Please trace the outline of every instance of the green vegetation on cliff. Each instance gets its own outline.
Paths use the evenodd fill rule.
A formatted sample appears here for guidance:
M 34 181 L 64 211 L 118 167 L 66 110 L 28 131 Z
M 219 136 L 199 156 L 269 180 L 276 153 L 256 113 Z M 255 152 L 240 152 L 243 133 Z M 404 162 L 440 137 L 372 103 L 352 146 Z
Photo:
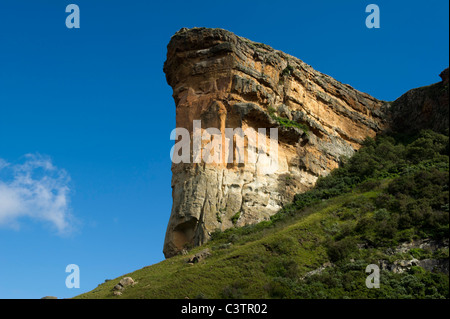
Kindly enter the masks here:
M 179 255 L 128 274 L 137 282 L 134 286 L 125 288 L 120 296 L 113 296 L 113 288 L 122 277 L 102 284 L 78 298 L 333 298 L 449 298 L 448 259 L 449 213 L 449 137 L 430 131 L 423 131 L 416 136 L 380 136 L 375 140 L 368 138 L 361 149 L 351 159 L 343 159 L 341 167 L 318 181 L 317 186 L 308 192 L 296 195 L 293 203 L 285 207 L 270 219 L 257 224 L 213 233 L 209 243 L 191 250 L 187 255 Z M 366 266 L 374 263 L 381 268 L 380 289 L 366 287 Z M 192 256 L 208 247 L 212 255 L 196 263 L 186 263 Z

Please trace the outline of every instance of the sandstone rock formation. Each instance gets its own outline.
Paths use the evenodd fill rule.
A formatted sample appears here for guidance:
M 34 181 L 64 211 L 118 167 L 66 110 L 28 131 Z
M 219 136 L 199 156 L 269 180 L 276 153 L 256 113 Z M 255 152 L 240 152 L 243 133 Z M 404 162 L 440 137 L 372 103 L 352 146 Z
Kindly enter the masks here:
M 220 150 L 221 163 L 194 163 L 192 151 L 189 163 L 172 164 L 173 206 L 168 226 L 163 250 L 166 257 L 171 257 L 187 247 L 199 245 L 205 242 L 214 230 L 255 223 L 269 218 L 287 203 L 291 202 L 296 193 L 303 192 L 312 187 L 319 176 L 324 176 L 338 166 L 342 156 L 351 156 L 367 136 L 373 137 L 386 126 L 384 110 L 389 105 L 319 72 L 300 60 L 263 44 L 253 42 L 221 29 L 194 28 L 182 29 L 175 34 L 168 45 L 167 58 L 164 68 L 168 84 L 172 87 L 176 108 L 176 126 L 186 128 L 192 136 L 194 132 L 193 120 L 201 120 L 201 133 L 207 128 L 217 128 L 225 142 L 224 128 L 242 128 L 254 133 L 266 147 L 256 152 L 256 161 L 237 162 L 235 158 L 231 163 L 224 160 L 231 154 L 236 155 L 236 147 Z M 277 136 L 257 134 L 259 128 L 278 128 L 278 155 L 273 157 L 271 143 Z M 245 147 L 251 147 L 250 139 L 245 139 Z
M 440 75 L 442 81 L 428 86 L 412 89 L 407 92 L 393 102 L 389 112 L 387 114 L 390 123 L 389 128 L 394 131 L 405 133 L 413 133 L 423 129 L 431 129 L 435 131 L 443 133 L 448 132 L 449 126 L 449 70 L 447 67 Z

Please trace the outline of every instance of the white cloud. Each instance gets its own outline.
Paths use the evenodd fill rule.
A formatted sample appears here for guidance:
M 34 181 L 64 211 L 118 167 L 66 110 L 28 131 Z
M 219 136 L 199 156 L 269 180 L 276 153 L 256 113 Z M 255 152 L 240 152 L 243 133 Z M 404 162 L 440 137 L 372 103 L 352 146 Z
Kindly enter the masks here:
M 73 218 L 70 213 L 69 204 L 69 184 L 70 178 L 64 169 L 59 169 L 53 165 L 51 159 L 45 156 L 33 154 L 27 154 L 23 163 L 19 164 L 11 164 L 0 158 L 0 226 L 8 226 L 18 229 L 20 226 L 20 222 L 27 218 L 35 220 L 47 222 L 55 228 L 59 234 L 66 234 L 72 230 L 73 222 Z
M 0 170 L 5 167 L 9 165 L 6 161 L 0 158 Z

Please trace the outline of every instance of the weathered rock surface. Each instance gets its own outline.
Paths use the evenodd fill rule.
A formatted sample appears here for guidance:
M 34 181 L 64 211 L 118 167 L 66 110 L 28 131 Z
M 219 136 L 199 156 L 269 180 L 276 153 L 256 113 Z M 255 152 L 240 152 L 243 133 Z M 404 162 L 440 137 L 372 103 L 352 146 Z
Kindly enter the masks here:
M 332 264 L 334 263 L 329 262 L 325 263 L 321 266 L 318 268 L 306 273 L 306 274 L 299 279 L 303 280 L 305 280 L 304 279 L 312 276 L 321 274 L 324 270 L 330 267 L 334 267 L 336 265 Z
M 194 264 L 199 262 L 203 260 L 211 255 L 211 252 L 208 248 L 201 251 L 190 258 L 188 259 L 187 263 L 189 263 Z
M 136 284 L 135 283 L 135 281 L 130 277 L 125 277 L 123 278 L 119 281 L 119 285 L 123 286 L 121 287 L 126 287 L 132 285 Z
M 113 295 L 118 296 L 122 295 L 122 291 L 124 291 L 126 287 L 133 286 L 137 283 L 130 277 L 125 277 L 121 279 L 118 284 L 116 284 L 113 288 Z
M 431 129 L 438 132 L 444 133 L 448 132 L 449 126 L 449 70 L 447 67 L 440 75 L 442 81 L 428 86 L 412 89 L 407 92 L 393 102 L 388 115 L 390 123 L 389 128 L 394 131 L 405 133 L 415 133 L 422 129 Z
M 402 273 L 410 270 L 414 266 L 418 266 L 423 268 L 428 271 L 437 273 L 438 272 L 443 273 L 448 275 L 449 271 L 449 258 L 429 258 L 417 259 L 413 257 L 409 259 L 401 259 L 390 262 L 386 260 L 380 260 L 379 262 L 382 269 L 391 271 L 395 273 Z M 417 240 L 403 243 L 394 249 L 390 248 L 385 252 L 391 255 L 400 254 L 413 256 L 410 254 L 412 249 L 420 249 L 426 252 L 430 255 L 434 255 L 440 251 L 444 250 L 448 251 L 449 243 L 447 239 L 439 241 L 428 239 L 421 240 Z
M 224 128 L 241 128 L 256 132 L 261 128 L 278 128 L 278 158 L 269 155 L 270 147 L 256 154 L 256 162 L 235 163 L 181 163 L 172 165 L 173 205 L 164 243 L 164 255 L 169 257 L 179 253 L 183 248 L 199 245 L 208 240 L 211 232 L 215 230 L 255 223 L 269 218 L 285 204 L 291 201 L 296 193 L 303 192 L 312 187 L 319 176 L 324 176 L 339 165 L 341 156 L 351 156 L 360 146 L 365 137 L 374 136 L 385 127 L 383 109 L 387 104 L 319 72 L 300 60 L 266 45 L 254 42 L 220 29 L 193 28 L 181 30 L 174 35 L 168 45 L 167 60 L 163 66 L 167 81 L 172 88 L 176 107 L 176 127 L 186 128 L 193 135 L 193 120 L 201 120 L 201 132 L 210 127 L 218 128 L 224 137 Z M 269 144 L 272 136 L 257 136 Z
M 253 42 L 222 29 L 184 28 L 175 34 L 168 45 L 164 70 L 168 84 L 172 87 L 176 110 L 176 128 L 186 128 L 191 136 L 190 161 L 172 165 L 172 188 L 173 204 L 163 249 L 165 256 L 170 257 L 207 241 L 214 230 L 255 223 L 268 219 L 287 203 L 291 202 L 295 194 L 303 192 L 314 186 L 317 179 L 338 167 L 342 156 L 349 157 L 360 148 L 363 140 L 386 130 L 410 132 L 428 128 L 443 132 L 448 129 L 448 69 L 441 73 L 442 82 L 426 87 L 411 90 L 392 103 L 381 101 L 315 70 L 301 60 L 263 44 Z M 195 160 L 195 132 L 205 133 L 206 128 L 215 128 L 219 142 L 226 146 L 229 141 L 233 146 L 220 149 L 208 149 L 215 137 L 197 143 L 202 150 L 201 158 L 208 152 L 220 160 L 213 163 Z M 249 137 L 244 141 L 245 153 L 239 153 L 236 147 L 237 138 L 227 139 L 226 128 L 246 130 L 255 136 L 255 140 Z M 269 134 L 269 128 L 278 128 L 278 137 Z M 255 151 L 254 144 L 256 140 L 265 146 Z M 201 120 L 201 128 L 195 128 L 193 120 Z M 237 162 L 238 154 L 245 157 L 244 163 Z M 275 139 L 278 153 L 272 154 Z M 261 128 L 268 129 L 266 134 L 259 132 Z M 234 161 L 226 161 L 231 155 Z
M 406 253 L 410 251 L 411 249 L 418 248 L 423 249 L 429 251 L 435 251 L 439 250 L 443 248 L 447 248 L 447 250 L 449 246 L 449 242 L 448 240 L 444 240 L 440 241 L 429 239 L 423 239 L 419 240 L 415 240 L 410 242 L 405 242 L 400 245 L 394 249 L 390 248 L 386 251 L 386 253 L 392 255 L 400 253 Z

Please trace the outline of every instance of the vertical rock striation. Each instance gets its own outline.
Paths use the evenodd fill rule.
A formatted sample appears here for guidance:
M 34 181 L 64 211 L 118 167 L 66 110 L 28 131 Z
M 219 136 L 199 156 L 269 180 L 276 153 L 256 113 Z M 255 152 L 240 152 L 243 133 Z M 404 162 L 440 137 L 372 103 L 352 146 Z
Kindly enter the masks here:
M 253 42 L 222 29 L 182 29 L 175 34 L 168 45 L 167 59 L 163 67 L 168 84 L 172 87 L 176 108 L 176 126 L 187 129 L 192 136 L 194 132 L 193 120 L 201 120 L 201 133 L 207 128 L 216 128 L 225 143 L 224 130 L 241 128 L 253 132 L 266 147 L 256 152 L 256 161 L 240 163 L 234 159 L 230 164 L 224 161 L 231 154 L 236 155 L 236 148 L 220 152 L 221 161 L 217 163 L 186 163 L 172 164 L 173 205 L 164 243 L 164 255 L 169 258 L 187 247 L 199 245 L 207 241 L 213 230 L 255 223 L 269 218 L 285 204 L 291 202 L 296 193 L 303 192 L 314 186 L 318 177 L 326 175 L 339 165 L 341 156 L 351 156 L 367 136 L 373 137 L 386 126 L 382 110 L 387 104 L 319 72 L 300 60 L 263 44 Z M 278 128 L 277 157 L 273 157 L 271 142 L 277 137 L 267 131 L 267 135 L 257 134 L 259 128 Z M 251 147 L 250 139 L 245 139 L 245 147 Z

